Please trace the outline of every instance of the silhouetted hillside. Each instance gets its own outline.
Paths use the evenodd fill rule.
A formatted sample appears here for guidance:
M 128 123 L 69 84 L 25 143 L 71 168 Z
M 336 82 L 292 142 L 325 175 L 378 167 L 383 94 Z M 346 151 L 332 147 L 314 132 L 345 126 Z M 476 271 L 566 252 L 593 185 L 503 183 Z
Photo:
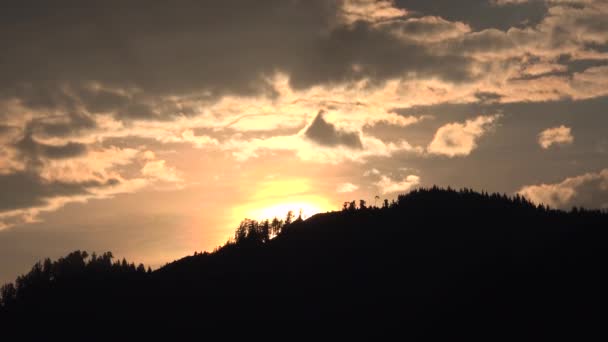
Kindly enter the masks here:
M 124 262 L 112 264 L 110 254 L 92 260 L 81 254 L 69 256 L 55 263 L 45 261 L 12 285 L 3 287 L 2 320 L 77 313 L 87 317 L 117 320 L 225 322 L 257 322 L 263 326 L 298 323 L 301 327 L 314 327 L 316 323 L 365 328 L 399 327 L 405 335 L 419 336 L 431 333 L 449 334 L 464 331 L 486 331 L 494 337 L 535 332 L 557 334 L 602 327 L 608 282 L 604 275 L 608 258 L 608 214 L 576 208 L 567 212 L 536 206 L 518 196 L 511 198 L 501 195 L 433 188 L 414 191 L 378 208 L 345 203 L 344 210 L 316 215 L 306 220 L 260 222 L 246 220 L 238 227 L 233 240 L 212 253 L 196 254 L 171 263 L 151 273 Z

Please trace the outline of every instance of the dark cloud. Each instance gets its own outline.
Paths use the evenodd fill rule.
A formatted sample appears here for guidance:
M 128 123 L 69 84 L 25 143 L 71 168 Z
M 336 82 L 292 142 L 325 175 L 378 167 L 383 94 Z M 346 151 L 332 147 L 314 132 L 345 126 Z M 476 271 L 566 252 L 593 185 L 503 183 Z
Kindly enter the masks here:
M 359 134 L 355 132 L 350 132 L 339 130 L 333 124 L 326 122 L 323 116 L 325 111 L 319 111 L 318 115 L 315 118 L 312 123 L 305 132 L 306 137 L 321 145 L 328 146 L 340 146 L 340 145 L 355 149 L 361 149 L 363 146 Z
M 390 32 L 391 27 L 381 27 L 362 21 L 348 27 L 336 25 L 339 2 L 322 0 L 294 1 L 271 0 L 260 2 L 230 0 L 214 1 L 181 1 L 171 4 L 158 1 L 109 1 L 91 4 L 64 0 L 51 3 L 23 2 L 4 5 L 0 15 L 0 40 L 5 42 L 0 70 L 3 76 L 0 82 L 0 94 L 19 97 L 26 106 L 38 108 L 72 108 L 81 104 L 90 112 L 118 111 L 123 118 L 159 118 L 144 107 L 147 99 L 135 98 L 111 89 L 136 89 L 153 99 L 166 95 L 203 94 L 211 98 L 225 94 L 249 95 L 262 93 L 272 96 L 274 91 L 265 78 L 278 70 L 289 74 L 292 85 L 298 88 L 368 78 L 374 81 L 382 81 L 408 72 L 455 81 L 469 79 L 469 59 L 448 53 L 436 54 L 428 48 L 400 39 Z M 401 29 L 422 35 L 446 29 L 447 22 L 434 23 L 408 23 Z M 90 88 L 90 82 L 99 82 L 110 89 Z M 352 68 L 356 64 L 362 67 L 357 71 Z
M 440 16 L 451 21 L 459 21 L 464 22 L 472 26 L 474 30 L 480 30 L 490 28 L 495 28 L 503 30 L 507 30 L 511 27 L 535 25 L 541 21 L 547 11 L 547 4 L 543 1 L 533 0 L 528 2 L 506 6 L 496 6 L 491 3 L 491 0 L 461 0 L 457 1 L 449 0 L 396 0 L 397 5 L 425 15 L 435 15 Z
M 493 92 L 486 92 L 480 91 L 476 93 L 475 92 L 475 96 L 479 101 L 480 102 L 486 104 L 499 102 L 502 97 L 501 95 Z
M 70 142 L 63 145 L 56 146 L 50 145 L 39 144 L 40 152 L 46 157 L 50 159 L 59 159 L 70 158 L 78 156 L 85 154 L 87 150 L 86 145 L 78 143 Z
M 119 108 L 126 106 L 132 101 L 126 96 L 117 92 L 103 89 L 79 88 L 77 93 L 79 98 L 88 111 L 93 113 L 106 112 L 112 112 Z
M 159 119 L 158 115 L 151 109 L 149 103 L 152 96 L 146 96 L 142 94 L 127 94 L 123 91 L 107 89 L 93 86 L 82 79 L 74 79 L 73 82 L 48 81 L 36 83 L 19 84 L 0 91 L 0 96 L 3 92 L 5 97 L 17 97 L 24 106 L 38 110 L 49 111 L 61 110 L 70 113 L 71 125 L 84 128 L 93 128 L 94 120 L 83 115 L 83 109 L 92 114 L 103 113 L 114 113 L 118 118 L 149 119 Z M 126 78 L 122 81 L 122 85 L 128 84 L 130 79 Z M 66 129 L 62 127 L 55 127 L 59 130 Z M 47 125 L 41 122 L 40 126 Z M 91 77 L 90 81 L 95 80 Z
M 589 68 L 607 65 L 607 61 L 603 60 L 591 60 L 587 59 L 579 60 L 572 60 L 570 55 L 563 55 L 558 59 L 558 63 L 566 65 L 568 68 L 569 73 L 582 72 Z M 606 47 L 608 48 L 608 44 Z
M 179 1 L 171 4 L 159 1 L 107 1 L 103 3 L 89 4 L 65 0 L 47 4 L 36 1 L 4 4 L 0 16 L 0 38 L 9 45 L 4 47 L 3 85 L 13 87 L 18 84 L 37 85 L 45 81 L 53 83 L 78 83 L 92 80 L 122 87 L 137 87 L 153 93 L 188 93 L 194 90 L 204 90 L 218 94 L 227 92 L 242 94 L 259 93 L 262 77 L 285 64 L 281 62 L 299 55 L 313 44 L 330 19 L 335 17 L 335 5 L 321 0 L 288 2 L 276 0 L 258 2 L 227 0 L 209 2 L 191 1 Z M 36 103 L 47 104 L 57 99 L 38 97 Z
M 32 166 L 38 165 L 43 158 L 54 159 L 63 159 L 77 157 L 86 154 L 87 150 L 86 145 L 79 143 L 71 142 L 61 145 L 52 145 L 41 143 L 35 140 L 30 132 L 26 132 L 25 136 L 15 144 L 16 149 L 20 152 L 22 159 L 28 162 Z
M 19 99 L 22 104 L 27 107 L 40 110 L 57 109 L 75 109 L 76 103 L 76 99 L 65 92 L 57 83 L 50 80 L 30 80 L 14 78 L 15 79 L 7 79 L 0 81 L 0 96 L 5 97 L 13 97 Z M 26 68 L 27 64 L 20 63 L 28 63 L 25 57 L 21 62 L 17 56 L 6 57 L 17 68 Z M 0 67 L 3 72 L 7 69 L 7 76 L 11 78 L 19 75 L 13 75 L 8 66 Z
M 114 179 L 104 182 L 92 181 L 71 183 L 54 181 L 47 181 L 41 178 L 36 174 L 29 172 L 19 172 L 11 174 L 5 175 L 0 175 L 0 186 L 3 190 L 0 193 L 0 212 L 3 211 L 25 209 L 47 205 L 52 198 L 67 196 L 84 195 L 89 194 L 90 188 L 116 185 L 118 181 Z
M 13 127 L 4 125 L 0 125 L 0 136 L 4 135 L 10 132 L 14 129 Z
M 313 86 L 319 84 L 352 81 L 368 78 L 374 83 L 411 73 L 418 77 L 435 77 L 454 82 L 468 81 L 472 78 L 470 70 L 472 60 L 466 57 L 449 53 L 439 54 L 434 53 L 431 47 L 402 39 L 390 32 L 390 26 L 376 27 L 370 23 L 360 21 L 351 26 L 333 29 L 327 38 L 319 40 L 312 50 L 307 51 L 303 58 L 297 58 L 291 61 L 288 70 L 291 76 L 290 81 L 292 86 L 299 89 Z
M 158 110 L 158 104 L 172 95 L 187 95 L 211 101 L 225 94 L 248 95 L 277 95 L 267 77 L 277 72 L 287 73 L 291 85 L 297 89 L 366 79 L 372 86 L 395 78 L 438 79 L 455 83 L 470 81 L 477 75 L 483 76 L 486 66 L 471 56 L 478 52 L 509 52 L 537 38 L 531 30 L 507 31 L 511 27 L 535 27 L 547 14 L 547 1 L 532 1 L 506 6 L 497 6 L 488 0 L 438 1 L 414 0 L 396 0 L 395 5 L 408 10 L 408 16 L 379 22 L 361 20 L 346 25 L 340 22 L 342 0 L 272 0 L 257 2 L 242 0 L 203 1 L 183 0 L 170 3 L 158 1 L 125 1 L 112 0 L 93 4 L 67 0 L 46 3 L 35 1 L 5 2 L 0 13 L 0 41 L 4 42 L 0 71 L 0 96 L 18 98 L 27 106 L 38 108 L 85 108 L 89 113 L 113 112 L 121 119 L 166 119 L 185 112 Z M 591 17 L 574 18 L 553 30 L 549 39 L 558 45 L 572 40 L 568 33 L 581 31 L 587 36 L 600 36 L 607 30 L 603 12 Z M 458 36 L 465 27 L 460 22 L 470 25 L 475 33 Z M 605 47 L 597 37 L 583 43 Z M 451 42 L 436 43 L 443 36 L 452 37 Z
M 93 129 L 97 127 L 96 122 L 88 115 L 78 112 L 71 112 L 67 114 L 68 122 L 48 122 L 40 121 L 35 124 L 34 131 L 38 132 L 46 136 L 62 137 L 79 134 L 83 131 L 89 129 Z
M 489 29 L 483 31 L 471 33 L 471 34 L 464 37 L 463 39 L 450 42 L 448 49 L 462 53 L 490 52 L 488 51 L 497 52 L 506 51 L 517 47 L 517 43 L 514 39 L 503 32 L 496 29 Z
M 133 103 L 119 110 L 118 117 L 122 117 L 138 119 L 145 119 L 158 118 L 158 115 L 150 105 L 142 103 Z

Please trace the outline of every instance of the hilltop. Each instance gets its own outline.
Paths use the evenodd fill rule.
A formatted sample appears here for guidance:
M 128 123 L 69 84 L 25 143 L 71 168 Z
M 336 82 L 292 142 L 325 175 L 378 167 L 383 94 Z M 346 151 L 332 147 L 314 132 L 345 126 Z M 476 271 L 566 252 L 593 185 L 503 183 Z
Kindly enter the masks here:
M 416 190 L 378 208 L 345 203 L 344 210 L 314 215 L 310 218 L 265 223 L 246 220 L 237 229 L 234 239 L 212 253 L 200 253 L 177 260 L 153 272 L 126 262 L 112 262 L 111 254 L 92 257 L 78 251 L 54 263 L 49 260 L 38 264 L 14 286 L 3 287 L 3 305 L 0 318 L 4 320 L 34 317 L 77 314 L 98 319 L 156 321 L 243 322 L 277 325 L 282 323 L 350 325 L 357 321 L 364 327 L 401 327 L 409 335 L 420 336 L 429 332 L 446 331 L 488 330 L 501 336 L 518 332 L 555 332 L 576 327 L 600 328 L 598 312 L 606 305 L 604 268 L 608 259 L 608 213 L 577 208 L 567 212 L 535 205 L 520 196 L 480 193 L 468 189 L 458 190 L 433 188 Z

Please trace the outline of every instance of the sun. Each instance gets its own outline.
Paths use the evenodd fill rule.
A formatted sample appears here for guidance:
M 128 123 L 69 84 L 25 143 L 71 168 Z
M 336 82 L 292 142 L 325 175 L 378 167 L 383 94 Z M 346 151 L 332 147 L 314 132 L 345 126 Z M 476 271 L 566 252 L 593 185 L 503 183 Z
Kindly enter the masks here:
M 250 213 L 253 218 L 261 220 L 266 219 L 270 219 L 275 217 L 280 218 L 284 218 L 290 210 L 296 216 L 301 215 L 303 219 L 305 219 L 323 211 L 325 211 L 318 205 L 313 203 L 307 202 L 291 202 L 289 203 L 280 203 L 256 210 L 251 211 Z
M 234 219 L 239 221 L 245 218 L 260 220 L 271 219 L 275 217 L 284 219 L 290 210 L 297 218 L 301 213 L 303 220 L 318 213 L 332 210 L 333 206 L 328 199 L 312 191 L 308 180 L 304 179 L 291 179 L 289 180 L 275 180 L 261 183 L 256 191 L 251 197 L 251 202 L 234 208 L 233 213 Z

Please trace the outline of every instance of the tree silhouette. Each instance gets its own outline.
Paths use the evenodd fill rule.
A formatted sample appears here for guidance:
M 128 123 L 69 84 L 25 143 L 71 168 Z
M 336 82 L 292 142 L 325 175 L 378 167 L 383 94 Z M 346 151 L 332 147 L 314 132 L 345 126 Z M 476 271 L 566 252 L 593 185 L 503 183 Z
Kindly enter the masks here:
M 293 217 L 294 219 L 294 214 L 292 210 L 289 210 L 287 213 L 284 226 L 285 225 L 286 226 L 292 223 Z
M 283 222 L 276 217 L 272 219 L 271 226 L 271 235 L 274 237 L 281 233 L 280 232 L 283 225 Z
M 354 211 L 358 208 L 356 208 L 356 203 L 355 201 L 351 201 L 348 205 L 348 210 L 350 211 Z
M 261 224 L 261 228 L 262 242 L 264 242 L 265 243 L 269 241 L 271 236 L 271 232 L 270 223 L 268 219 L 267 219 Z
M 235 233 L 235 241 L 238 243 L 243 241 L 247 238 L 248 230 L 248 225 L 247 227 L 248 222 L 244 219 L 239 225 Z
M 243 322 L 266 325 L 272 317 L 272 324 L 282 327 L 294 322 L 307 329 L 321 323 L 352 326 L 354 322 L 379 332 L 389 324 L 399 327 L 402 334 L 411 333 L 413 341 L 438 326 L 452 334 L 459 329 L 489 332 L 486 336 L 513 334 L 515 339 L 532 332 L 534 336 L 546 336 L 547 331 L 561 333 L 565 327 L 576 332 L 605 329 L 600 314 L 608 303 L 606 292 L 608 281 L 602 271 L 608 261 L 608 212 L 579 208 L 567 212 L 532 203 L 523 197 L 461 189 L 419 188 L 398 196 L 396 201 L 384 200 L 382 208 L 362 206 L 357 210 L 355 201 L 348 202 L 347 210 L 319 214 L 305 220 L 293 220 L 293 213 L 287 216 L 288 229 L 279 218 L 261 222 L 245 219 L 236 228 L 234 240 L 210 253 L 198 253 L 170 263 L 154 271 L 125 260 L 115 260 L 111 253 L 100 254 L 75 251 L 55 261 L 48 259 L 34 264 L 30 271 L 0 289 L 0 323 L 23 316 L 31 325 L 36 317 L 65 319 L 76 317 L 91 318 L 109 330 L 108 319 L 127 322 L 167 322 L 183 324 L 229 323 L 236 327 Z
M 359 205 L 359 209 L 363 210 L 368 208 L 366 206 L 366 201 L 362 199 L 358 202 L 360 203 Z
M 15 303 L 17 298 L 17 291 L 13 283 L 9 283 L 0 287 L 0 307 L 6 308 L 7 309 L 11 309 Z

